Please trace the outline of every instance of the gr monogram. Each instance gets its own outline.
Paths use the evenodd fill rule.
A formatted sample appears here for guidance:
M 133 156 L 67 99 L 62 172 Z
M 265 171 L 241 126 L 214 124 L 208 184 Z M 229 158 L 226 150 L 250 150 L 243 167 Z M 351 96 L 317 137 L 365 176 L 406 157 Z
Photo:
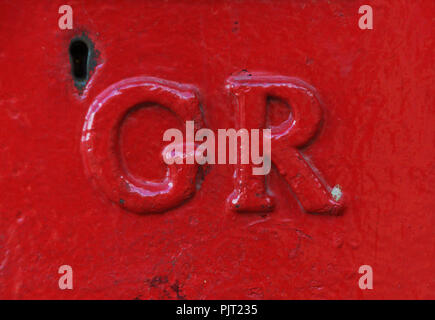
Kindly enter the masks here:
M 140 103 L 153 102 L 170 109 L 184 123 L 193 121 L 199 130 L 203 126 L 198 89 L 193 86 L 151 77 L 140 76 L 123 80 L 110 86 L 98 95 L 91 105 L 86 116 L 82 133 L 81 147 L 85 168 L 89 176 L 110 200 L 131 211 L 140 213 L 163 212 L 179 205 L 195 193 L 195 179 L 199 164 L 167 163 L 168 172 L 165 178 L 158 182 L 145 181 L 132 177 L 120 163 L 117 133 L 121 128 L 123 120 L 130 110 Z M 343 196 L 339 186 L 331 188 L 320 175 L 319 171 L 306 159 L 300 149 L 312 142 L 322 122 L 322 104 L 318 94 L 312 86 L 297 78 L 259 73 L 245 73 L 227 78 L 225 89 L 229 95 L 228 103 L 235 112 L 237 129 L 266 129 L 267 101 L 271 98 L 279 99 L 291 107 L 290 117 L 279 125 L 271 127 L 271 160 L 280 175 L 288 184 L 303 210 L 308 213 L 329 214 L 339 214 L 343 208 Z M 267 190 L 267 176 L 252 174 L 253 163 L 235 163 L 234 168 L 234 189 L 227 199 L 228 208 L 237 212 L 261 212 L 274 210 L 275 199 Z M 192 146 L 185 145 L 183 150 L 188 150 Z

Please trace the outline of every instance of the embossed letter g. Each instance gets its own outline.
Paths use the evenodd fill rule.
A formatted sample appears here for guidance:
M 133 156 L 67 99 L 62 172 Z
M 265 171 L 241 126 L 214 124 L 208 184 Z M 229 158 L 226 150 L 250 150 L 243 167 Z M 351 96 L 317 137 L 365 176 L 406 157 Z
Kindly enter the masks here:
M 149 77 L 137 77 L 123 80 L 107 88 L 95 99 L 87 114 L 83 129 L 81 145 L 86 170 L 92 179 L 112 201 L 131 211 L 139 213 L 158 212 L 165 211 L 178 205 L 184 200 L 193 195 L 195 191 L 195 178 L 198 165 L 180 165 L 175 163 L 168 166 L 166 177 L 159 183 L 142 181 L 131 176 L 122 166 L 119 148 L 119 134 L 121 125 L 129 111 L 140 103 L 149 101 L 166 107 L 176 114 L 184 125 L 187 120 L 194 120 L 197 124 L 202 124 L 198 97 L 196 91 L 192 86 L 184 85 Z

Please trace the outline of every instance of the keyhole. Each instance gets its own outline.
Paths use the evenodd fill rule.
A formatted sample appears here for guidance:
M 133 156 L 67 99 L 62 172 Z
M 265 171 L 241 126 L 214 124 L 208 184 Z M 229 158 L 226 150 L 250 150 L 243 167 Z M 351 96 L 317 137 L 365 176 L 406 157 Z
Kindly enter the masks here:
M 82 82 L 87 80 L 88 74 L 88 69 L 89 47 L 83 40 L 77 39 L 71 42 L 69 49 L 70 56 L 72 68 L 72 74 L 76 81 Z

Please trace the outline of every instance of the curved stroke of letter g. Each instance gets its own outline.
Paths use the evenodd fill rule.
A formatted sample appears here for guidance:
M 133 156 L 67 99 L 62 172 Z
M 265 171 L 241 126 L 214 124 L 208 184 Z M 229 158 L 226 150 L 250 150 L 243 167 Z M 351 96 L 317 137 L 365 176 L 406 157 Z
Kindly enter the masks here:
M 149 102 L 163 106 L 171 110 L 184 125 L 189 120 L 193 120 L 198 126 L 202 124 L 198 95 L 194 87 L 151 77 L 136 77 L 125 79 L 112 85 L 99 94 L 90 106 L 84 123 L 81 144 L 81 149 L 86 171 L 93 181 L 106 195 L 110 200 L 131 211 L 141 213 L 161 212 L 175 207 L 194 194 L 195 190 L 195 179 L 198 167 L 196 164 L 190 165 L 176 163 L 168 165 L 165 178 L 160 182 L 146 181 L 136 178 L 129 173 L 122 164 L 119 145 L 119 139 L 120 129 L 125 118 L 132 109 L 139 104 Z

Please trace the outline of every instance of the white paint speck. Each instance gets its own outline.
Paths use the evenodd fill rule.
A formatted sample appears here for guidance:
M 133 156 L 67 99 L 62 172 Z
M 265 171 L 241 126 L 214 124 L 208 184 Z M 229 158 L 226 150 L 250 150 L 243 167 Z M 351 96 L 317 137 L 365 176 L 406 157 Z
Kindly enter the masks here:
M 335 201 L 339 201 L 342 196 L 342 192 L 341 189 L 339 185 L 337 185 L 332 189 L 331 194 L 333 197 Z

